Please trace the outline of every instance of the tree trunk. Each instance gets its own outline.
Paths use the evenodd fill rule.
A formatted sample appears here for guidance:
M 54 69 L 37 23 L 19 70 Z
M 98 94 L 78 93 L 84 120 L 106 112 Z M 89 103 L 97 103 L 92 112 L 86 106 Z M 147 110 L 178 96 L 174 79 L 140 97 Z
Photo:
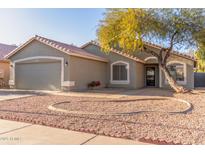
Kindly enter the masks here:
M 172 88 L 178 93 L 184 93 L 189 91 L 182 86 L 179 86 L 169 72 L 166 66 L 161 64 L 159 64 L 159 68 L 163 71 L 164 74 L 166 79 L 167 79 L 168 82 L 171 87 Z
M 169 49 L 166 53 L 165 57 L 163 59 L 162 52 L 166 50 L 167 49 L 163 48 L 160 50 L 160 54 L 158 54 L 155 52 L 144 47 L 144 50 L 142 50 L 149 54 L 151 54 L 156 57 L 158 58 L 159 66 L 160 70 L 162 70 L 171 88 L 175 90 L 175 92 L 179 93 L 183 93 L 188 92 L 190 91 L 182 86 L 178 85 L 174 78 L 171 75 L 168 70 L 166 66 L 167 59 L 169 58 L 170 54 L 170 53 L 172 49 L 173 44 L 171 42 L 171 45 Z

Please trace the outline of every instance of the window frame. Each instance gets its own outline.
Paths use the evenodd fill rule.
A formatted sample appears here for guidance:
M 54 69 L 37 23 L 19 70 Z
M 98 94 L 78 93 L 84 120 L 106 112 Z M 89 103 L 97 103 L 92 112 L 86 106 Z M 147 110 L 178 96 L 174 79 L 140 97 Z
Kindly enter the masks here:
M 129 73 L 130 75 L 129 71 L 130 73 L 129 69 L 130 71 L 129 63 L 124 61 L 118 61 L 111 63 L 110 68 L 110 83 L 113 84 L 129 84 L 130 82 L 130 76 Z M 118 64 L 124 64 L 126 66 L 127 72 L 127 80 L 113 80 L 113 66 Z
M 175 81 L 179 84 L 182 85 L 186 85 L 187 83 L 187 68 L 186 63 L 178 61 L 170 61 L 165 65 L 168 66 L 174 64 L 181 64 L 183 66 L 184 74 L 184 81 Z M 168 82 L 165 77 L 165 84 L 168 84 Z

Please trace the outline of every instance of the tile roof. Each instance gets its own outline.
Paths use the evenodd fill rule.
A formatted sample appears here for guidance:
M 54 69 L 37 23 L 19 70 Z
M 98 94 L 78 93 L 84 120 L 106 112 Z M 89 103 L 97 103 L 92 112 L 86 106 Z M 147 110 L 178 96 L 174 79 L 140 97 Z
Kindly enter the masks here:
M 112 47 L 111 51 L 120 55 L 124 56 L 128 58 L 136 61 L 142 63 L 146 63 L 144 61 L 133 55 L 123 52 L 119 50 L 117 50 L 113 48 Z M 82 48 L 83 48 L 89 44 L 94 44 L 92 45 L 100 46 L 100 44 L 99 43 L 95 41 L 90 41 L 92 42 L 89 42 L 81 47 Z
M 139 58 L 128 53 L 123 52 L 115 49 L 111 49 L 111 51 L 119 54 L 132 59 L 139 62 L 145 63 L 144 60 L 140 59 Z M 183 57 L 184 58 L 189 59 L 195 61 L 197 60 L 192 56 L 176 51 L 172 51 L 172 54 Z M 146 45 L 150 47 L 156 48 L 157 49 L 161 49 L 161 47 L 162 46 L 158 45 L 148 42 L 144 42 L 145 44 Z M 83 48 L 89 44 L 91 44 L 99 46 L 101 45 L 97 42 L 95 41 L 91 41 L 87 43 L 82 46 L 81 48 Z
M 84 58 L 91 59 L 99 61 L 107 62 L 108 60 L 99 56 L 97 56 L 93 54 L 87 52 L 87 51 L 73 45 L 71 45 L 64 43 L 53 40 L 40 36 L 36 35 L 36 36 L 32 38 L 21 46 L 15 50 L 11 53 L 6 56 L 8 58 L 14 54 L 19 50 L 24 47 L 28 44 L 34 40 L 36 40 L 51 47 L 52 47 L 65 53 L 71 55 Z
M 5 55 L 9 54 L 10 52 L 16 48 L 18 47 L 14 45 L 9 45 L 0 43 L 0 60 L 3 60 Z
M 174 51 L 173 49 L 172 54 L 186 58 L 191 60 L 195 61 L 195 58 L 193 56 L 183 53 L 182 53 L 178 51 Z M 159 45 L 144 41 L 145 45 L 153 47 L 159 49 L 163 48 Z

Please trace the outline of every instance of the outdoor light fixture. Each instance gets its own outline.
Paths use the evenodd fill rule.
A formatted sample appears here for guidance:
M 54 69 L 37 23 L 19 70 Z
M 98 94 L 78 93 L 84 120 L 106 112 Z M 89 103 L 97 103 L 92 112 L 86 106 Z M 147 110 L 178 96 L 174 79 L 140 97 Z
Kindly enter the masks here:
M 66 61 L 65 64 L 65 66 L 68 66 L 68 61 Z

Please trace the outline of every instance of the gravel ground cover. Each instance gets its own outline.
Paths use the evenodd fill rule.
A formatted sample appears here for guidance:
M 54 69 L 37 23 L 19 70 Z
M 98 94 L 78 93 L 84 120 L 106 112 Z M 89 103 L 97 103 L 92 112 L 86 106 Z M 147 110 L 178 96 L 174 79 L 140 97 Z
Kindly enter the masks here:
M 87 100 L 77 101 L 73 100 L 57 103 L 53 105 L 52 106 L 58 109 L 63 109 L 69 112 L 70 111 L 74 111 L 84 113 L 82 112 L 101 114 L 99 113 L 106 114 L 130 114 L 140 112 L 148 112 L 152 111 L 159 112 L 177 112 L 184 111 L 188 108 L 187 104 L 176 100 L 165 98 L 153 98 L 149 97 L 151 98 L 147 98 L 141 99 L 142 98 L 136 99 L 130 99 L 110 100 Z
M 66 129 L 86 132 L 109 136 L 131 139 L 135 140 L 138 139 L 145 141 L 154 141 L 151 143 L 162 144 L 205 144 L 205 94 L 201 90 L 191 94 L 176 94 L 163 90 L 158 90 L 159 96 L 171 96 L 175 98 L 183 99 L 192 103 L 193 104 L 193 108 L 192 112 L 185 114 L 172 114 L 160 112 L 144 112 L 128 115 L 120 115 L 116 116 L 110 115 L 100 115 L 68 114 L 49 110 L 48 106 L 55 103 L 69 101 L 80 102 L 89 102 L 93 103 L 98 102 L 98 104 L 106 101 L 112 103 L 113 100 L 100 98 L 60 96 L 49 95 L 41 96 L 34 96 L 5 101 L 0 101 L 0 118 L 5 119 L 20 121 L 44 125 Z M 137 99 L 142 97 L 146 98 L 150 96 L 157 95 L 157 91 L 144 90 L 138 91 L 138 92 L 126 97 L 122 98 L 118 100 L 130 100 Z M 131 101 L 127 101 L 125 106 L 129 106 Z M 114 106 L 117 105 L 115 101 Z M 177 104 L 173 105 L 176 107 Z

